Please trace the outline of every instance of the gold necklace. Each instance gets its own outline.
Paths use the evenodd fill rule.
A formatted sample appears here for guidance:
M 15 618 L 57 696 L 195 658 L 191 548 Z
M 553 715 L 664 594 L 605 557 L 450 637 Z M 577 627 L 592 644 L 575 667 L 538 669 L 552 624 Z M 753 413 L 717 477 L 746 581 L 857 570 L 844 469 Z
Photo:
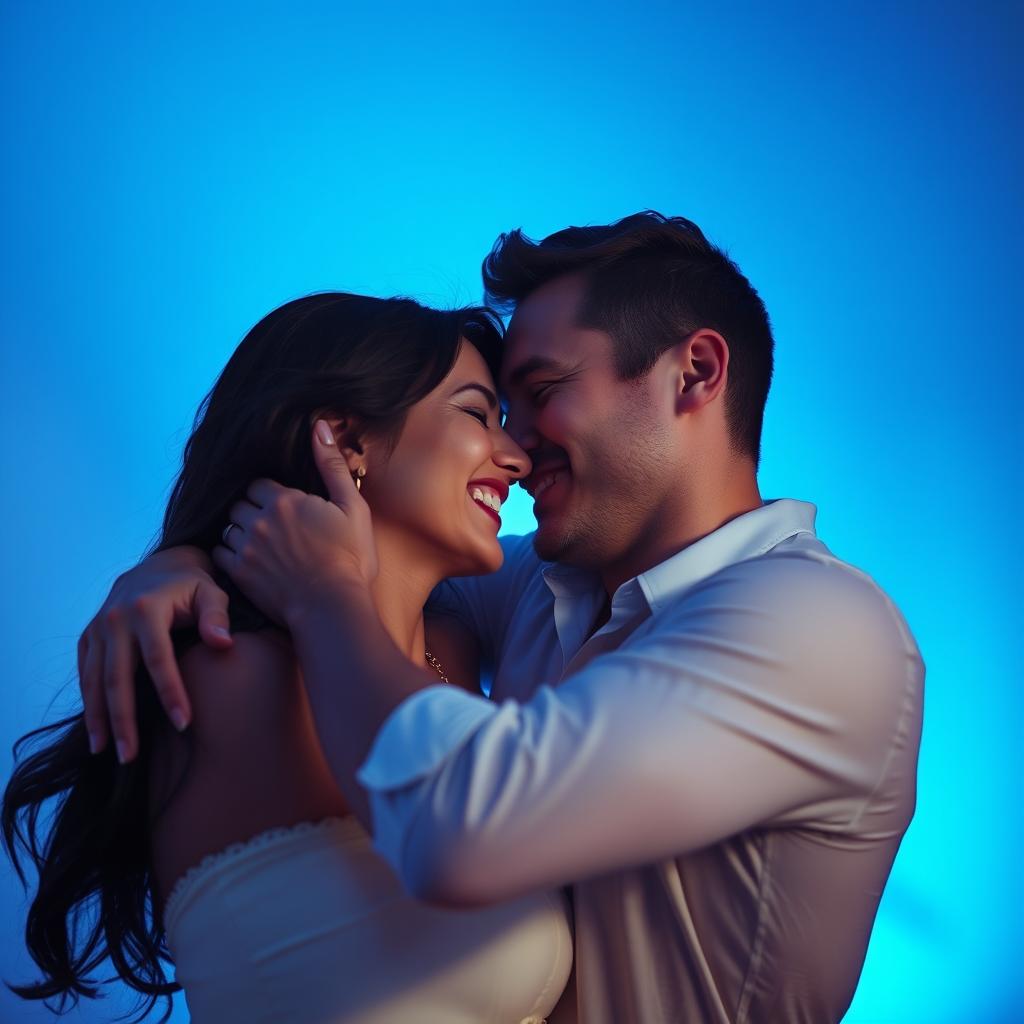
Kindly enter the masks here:
M 437 658 L 428 651 L 425 650 L 425 658 L 427 662 L 436 672 L 441 679 L 442 683 L 449 684 L 449 680 Z

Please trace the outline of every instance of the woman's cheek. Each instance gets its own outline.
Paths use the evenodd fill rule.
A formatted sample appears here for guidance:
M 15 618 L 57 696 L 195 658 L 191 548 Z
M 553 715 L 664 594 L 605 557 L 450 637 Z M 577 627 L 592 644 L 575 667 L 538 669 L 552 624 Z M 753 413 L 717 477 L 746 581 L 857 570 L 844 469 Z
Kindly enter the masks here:
M 459 452 L 467 483 L 490 458 L 493 451 L 493 444 L 488 434 L 482 430 L 465 433 L 458 439 L 452 441 L 449 450 L 453 452 Z

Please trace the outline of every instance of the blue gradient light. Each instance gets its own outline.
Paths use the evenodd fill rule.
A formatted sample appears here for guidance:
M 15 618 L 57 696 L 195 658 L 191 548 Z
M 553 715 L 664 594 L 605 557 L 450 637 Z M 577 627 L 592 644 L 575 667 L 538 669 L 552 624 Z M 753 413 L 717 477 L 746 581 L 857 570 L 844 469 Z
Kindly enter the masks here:
M 247 327 L 279 302 L 327 286 L 454 305 L 479 298 L 479 262 L 499 231 L 522 225 L 534 237 L 570 224 L 606 221 L 647 206 L 691 217 L 732 254 L 765 297 L 778 337 L 777 375 L 767 414 L 761 492 L 816 501 L 824 541 L 879 580 L 905 612 L 929 664 L 918 812 L 888 886 L 849 1024 L 995 1024 L 1013 1019 L 1024 998 L 1020 979 L 1021 689 L 1013 635 L 1018 635 L 1021 345 L 1020 270 L 1024 19 L 1021 4 L 731 4 L 701 11 L 670 4 L 573 3 L 505 6 L 357 4 L 253 5 L 4 4 L 0 9 L 0 83 L 2 251 L 3 619 L 7 671 L 2 720 L 6 744 L 75 700 L 74 683 L 50 706 L 73 670 L 75 639 L 117 573 L 137 558 L 155 532 L 195 407 Z M 10 870 L 0 870 L 0 977 L 22 981 L 31 975 L 22 946 L 23 898 Z M 0 989 L 0 1020 L 32 1022 L 51 1016 Z M 506 530 L 530 529 L 529 502 L 507 505 Z M 110 999 L 69 1019 L 106 1022 L 115 1013 Z

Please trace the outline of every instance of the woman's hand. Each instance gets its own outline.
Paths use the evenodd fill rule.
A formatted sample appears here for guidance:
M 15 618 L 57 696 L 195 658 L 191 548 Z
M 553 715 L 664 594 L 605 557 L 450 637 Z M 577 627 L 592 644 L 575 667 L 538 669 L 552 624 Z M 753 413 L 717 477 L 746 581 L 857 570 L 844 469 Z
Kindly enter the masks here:
M 214 650 L 232 646 L 227 613 L 228 597 L 210 578 L 208 558 L 195 548 L 173 548 L 156 553 L 117 579 L 103 605 L 88 625 L 78 642 L 78 674 L 84 706 L 84 718 L 93 754 L 104 749 L 112 732 L 120 762 L 131 761 L 137 754 L 138 736 L 135 715 L 135 672 L 141 656 L 170 720 L 181 731 L 191 720 L 191 706 L 179 672 L 170 635 L 172 629 L 197 623 L 201 639 Z
M 325 590 L 369 587 L 377 575 L 377 560 L 369 508 L 354 484 L 349 467 L 337 447 L 329 425 L 319 420 L 313 432 L 314 457 L 331 500 L 259 479 L 248 488 L 247 497 L 230 509 L 231 527 L 225 530 L 224 544 L 213 550 L 213 559 L 266 616 L 286 626 Z

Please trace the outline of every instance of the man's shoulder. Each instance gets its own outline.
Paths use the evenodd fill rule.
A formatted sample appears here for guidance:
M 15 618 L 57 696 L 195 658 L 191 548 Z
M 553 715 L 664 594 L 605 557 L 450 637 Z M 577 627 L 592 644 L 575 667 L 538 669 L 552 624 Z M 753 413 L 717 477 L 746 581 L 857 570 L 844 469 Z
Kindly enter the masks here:
M 825 649 L 864 661 L 885 658 L 891 661 L 921 658 L 904 616 L 887 593 L 869 574 L 837 557 L 812 534 L 792 539 L 754 557 L 726 566 L 678 598 L 675 613 L 686 616 L 715 609 L 731 609 L 746 617 L 751 634 L 759 633 L 758 623 L 781 644 L 805 651 Z
M 889 751 L 897 734 L 904 735 L 908 750 L 914 746 L 915 723 L 920 721 L 923 697 L 924 663 L 908 626 L 892 600 L 868 574 L 835 557 L 810 535 L 805 543 L 785 545 L 722 569 L 685 593 L 662 615 L 663 625 L 655 631 L 666 644 L 692 648 L 709 658 L 704 667 L 712 678 L 747 680 L 758 700 L 779 708 L 798 709 L 803 724 L 810 729 L 838 730 L 862 783 L 878 780 L 874 764 Z M 684 673 L 690 669 L 684 656 L 679 662 Z
M 798 602 L 802 600 L 832 600 L 883 608 L 890 614 L 898 613 L 892 600 L 874 578 L 865 571 L 834 555 L 825 544 L 813 535 L 796 535 L 756 556 L 727 566 L 708 581 L 747 585 L 761 592 L 768 592 L 777 600 Z

